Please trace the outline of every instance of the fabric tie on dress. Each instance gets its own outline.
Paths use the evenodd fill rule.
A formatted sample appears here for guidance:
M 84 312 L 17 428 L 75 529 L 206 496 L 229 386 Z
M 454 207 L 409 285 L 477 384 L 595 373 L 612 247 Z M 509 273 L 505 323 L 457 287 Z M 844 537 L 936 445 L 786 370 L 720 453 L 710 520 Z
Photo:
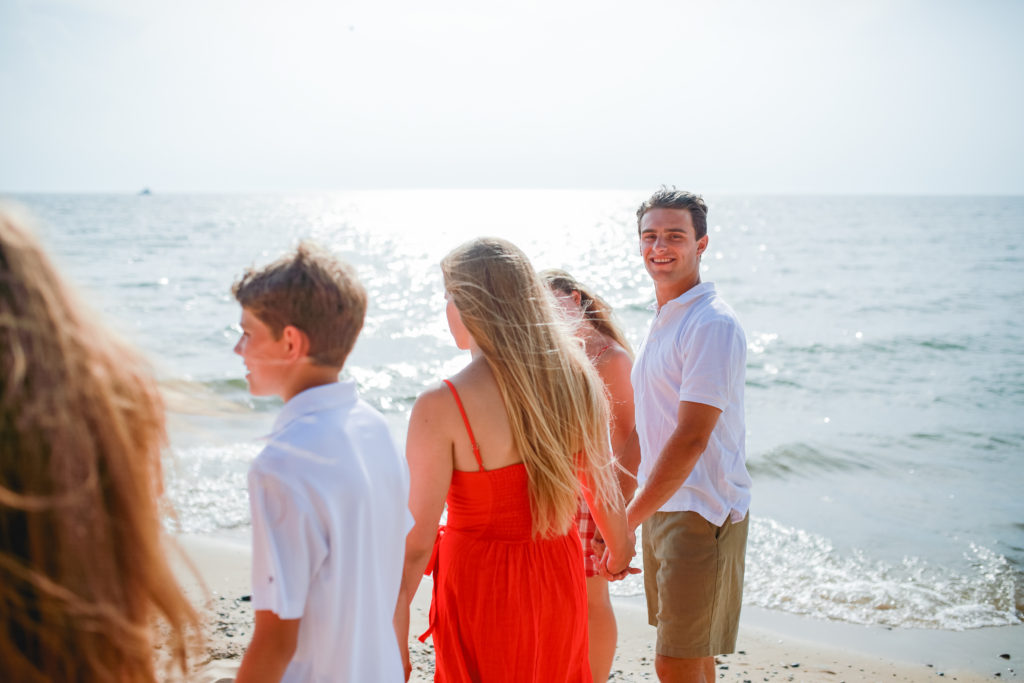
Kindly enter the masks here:
M 446 531 L 445 525 L 440 525 L 438 529 L 428 562 L 424 571 L 424 576 L 432 576 L 432 597 L 428 619 L 428 627 L 426 631 L 417 638 L 421 642 L 425 642 L 435 628 L 436 622 L 437 588 L 438 590 L 437 573 L 440 541 Z

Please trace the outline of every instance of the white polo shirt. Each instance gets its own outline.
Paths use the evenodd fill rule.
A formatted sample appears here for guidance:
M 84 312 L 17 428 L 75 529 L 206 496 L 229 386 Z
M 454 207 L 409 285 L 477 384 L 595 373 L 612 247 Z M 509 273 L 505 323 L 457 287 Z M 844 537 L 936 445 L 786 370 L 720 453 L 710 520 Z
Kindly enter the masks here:
M 271 611 L 284 620 L 301 618 L 296 652 L 281 681 L 289 683 L 354 682 L 376 681 L 402 683 L 404 674 L 392 622 L 403 570 L 405 538 L 414 521 L 408 509 L 409 477 L 406 462 L 397 452 L 382 416 L 358 398 L 354 382 L 349 381 L 310 388 L 289 400 L 278 417 L 267 445 L 250 467 L 248 479 L 253 529 L 253 609 Z
M 677 426 L 679 402 L 685 401 L 710 405 L 722 411 L 711 434 L 707 447 L 684 483 L 659 511 L 694 511 L 718 527 L 728 518 L 735 522 L 741 521 L 749 509 L 751 480 L 745 466 L 744 386 L 745 382 L 746 346 L 745 334 L 734 312 L 717 294 L 712 282 L 698 284 L 658 310 L 635 361 L 631 376 L 634 389 L 636 425 L 641 451 L 638 479 L 641 486 L 646 482 L 667 441 Z

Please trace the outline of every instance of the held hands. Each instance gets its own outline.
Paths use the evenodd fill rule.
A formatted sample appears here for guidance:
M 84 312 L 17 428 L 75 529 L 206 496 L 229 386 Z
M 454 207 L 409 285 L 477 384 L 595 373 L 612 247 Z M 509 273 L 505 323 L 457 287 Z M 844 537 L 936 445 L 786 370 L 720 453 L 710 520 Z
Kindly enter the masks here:
M 598 567 L 599 574 L 609 581 L 618 581 L 623 579 L 628 575 L 641 573 L 641 569 L 630 566 L 630 562 L 635 553 L 636 536 L 634 530 L 628 530 L 627 535 L 626 553 L 620 556 L 613 552 L 605 543 L 598 530 L 592 542 L 595 552 L 601 555 Z

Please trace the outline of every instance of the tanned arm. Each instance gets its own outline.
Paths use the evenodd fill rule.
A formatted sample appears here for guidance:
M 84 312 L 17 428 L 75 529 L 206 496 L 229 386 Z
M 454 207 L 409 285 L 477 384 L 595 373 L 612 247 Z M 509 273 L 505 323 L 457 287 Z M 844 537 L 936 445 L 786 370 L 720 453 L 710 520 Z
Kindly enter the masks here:
M 638 486 L 637 475 L 641 458 L 638 436 L 634 426 L 619 450 L 615 455 L 619 468 L 617 472 L 620 488 L 627 504 L 632 500 Z
M 433 548 L 439 521 L 454 470 L 452 439 L 441 426 L 444 422 L 444 411 L 448 408 L 446 388 L 424 393 L 414 405 L 410 418 L 407 440 L 406 455 L 410 470 L 410 510 L 414 518 L 414 526 L 407 536 L 404 581 L 407 600 L 411 600 L 415 594 Z
M 256 610 L 255 615 L 255 624 L 253 637 L 246 651 L 235 679 L 235 683 L 279 683 L 296 650 L 300 619 L 280 619 L 274 612 L 267 610 Z
M 405 680 L 409 681 L 411 674 L 411 664 L 408 643 L 408 638 L 410 618 L 410 602 L 406 594 L 406 588 L 403 576 L 398 595 L 393 621 L 393 626 L 397 639 L 403 666 Z
M 632 362 L 627 352 L 617 347 L 612 351 L 605 354 L 598 363 L 597 369 L 608 392 L 611 422 L 610 427 L 612 454 L 618 466 L 617 476 L 625 502 L 630 500 L 636 488 L 636 475 L 640 460 L 639 444 L 635 432 L 635 416 L 633 392 L 630 376 Z
M 635 529 L 660 508 L 686 481 L 705 449 L 721 411 L 714 407 L 704 404 L 684 401 L 679 404 L 677 426 L 663 448 L 644 486 L 638 490 L 629 505 L 627 512 L 629 529 Z
M 629 564 L 635 553 L 636 536 L 632 529 L 627 528 L 627 519 L 622 499 L 611 501 L 595 498 L 591 492 L 593 488 L 588 476 L 584 475 L 581 479 L 583 494 L 603 541 L 605 550 L 601 559 L 603 571 L 622 579 L 629 570 Z
M 414 519 L 414 526 L 407 536 L 402 590 L 405 598 L 406 611 L 417 590 L 433 548 L 440 518 L 453 473 L 453 441 L 447 430 L 443 429 L 444 411 L 450 409 L 450 396 L 446 387 L 423 393 L 414 405 L 410 418 L 406 449 L 406 455 L 410 470 L 410 494 L 409 507 Z M 404 633 L 398 633 L 400 641 L 408 644 L 408 619 L 405 619 Z

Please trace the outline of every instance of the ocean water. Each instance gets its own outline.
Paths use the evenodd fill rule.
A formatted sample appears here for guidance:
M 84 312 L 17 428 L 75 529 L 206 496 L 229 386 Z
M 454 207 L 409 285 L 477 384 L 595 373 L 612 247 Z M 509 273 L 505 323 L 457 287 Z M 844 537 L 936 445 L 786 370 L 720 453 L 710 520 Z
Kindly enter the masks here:
M 748 460 L 754 483 L 745 603 L 852 623 L 948 629 L 1018 624 L 1024 612 L 1024 197 L 790 197 L 710 196 L 709 247 L 702 271 L 737 311 L 748 336 L 747 398 Z M 367 324 L 345 370 L 369 402 L 385 413 L 397 443 L 404 444 L 407 415 L 418 393 L 469 360 L 451 344 L 444 320 L 439 259 L 460 242 L 478 235 L 506 236 L 528 252 L 536 267 L 565 267 L 610 300 L 631 340 L 639 343 L 648 325 L 653 292 L 638 255 L 633 211 L 645 192 L 423 190 L 271 195 L 27 195 L 15 197 L 38 216 L 45 245 L 92 306 L 150 356 L 168 401 L 172 444 L 166 467 L 167 484 L 178 513 L 170 527 L 218 537 L 246 538 L 249 524 L 244 474 L 280 404 L 247 396 L 242 363 L 232 353 L 239 311 L 228 289 L 245 267 L 270 260 L 302 238 L 316 239 L 355 265 L 371 296 Z M 643 584 L 636 578 L 612 586 L 619 595 L 640 595 Z

